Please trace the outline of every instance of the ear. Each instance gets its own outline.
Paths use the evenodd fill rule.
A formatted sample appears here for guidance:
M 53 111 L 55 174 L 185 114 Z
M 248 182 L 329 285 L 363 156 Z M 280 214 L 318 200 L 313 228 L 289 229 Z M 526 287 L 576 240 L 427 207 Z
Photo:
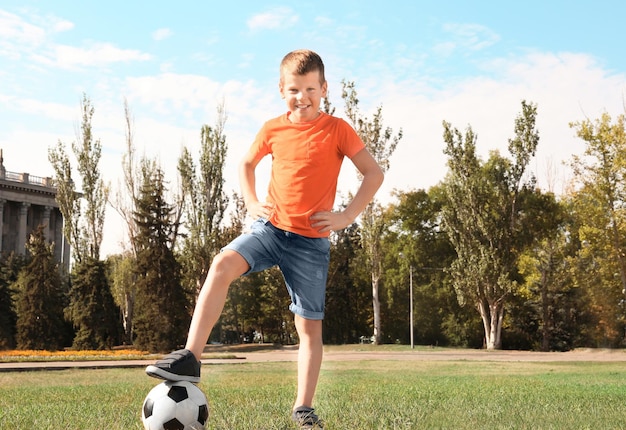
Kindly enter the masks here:
M 278 85 L 281 98 L 283 99 L 285 98 L 283 90 L 284 90 L 284 86 L 282 81 L 283 80 L 279 81 Z
M 322 85 L 322 98 L 323 98 L 327 97 L 328 85 L 327 81 L 325 81 Z

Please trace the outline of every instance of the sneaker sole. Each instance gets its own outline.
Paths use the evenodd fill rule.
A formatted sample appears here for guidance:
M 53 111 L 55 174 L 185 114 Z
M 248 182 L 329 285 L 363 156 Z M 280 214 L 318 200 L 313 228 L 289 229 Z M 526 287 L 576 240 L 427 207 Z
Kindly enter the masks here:
M 184 381 L 195 383 L 200 382 L 200 377 L 196 376 L 180 375 L 172 373 L 160 368 L 153 365 L 146 366 L 145 372 L 150 376 L 156 378 L 175 382 Z

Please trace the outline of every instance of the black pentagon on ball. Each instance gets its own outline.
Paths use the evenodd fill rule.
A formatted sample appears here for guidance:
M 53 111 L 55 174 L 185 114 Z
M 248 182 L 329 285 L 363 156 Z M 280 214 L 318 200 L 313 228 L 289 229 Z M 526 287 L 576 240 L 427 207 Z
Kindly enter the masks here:
M 174 418 L 174 419 L 168 421 L 164 423 L 163 422 L 163 426 L 164 430 L 184 430 L 185 427 L 183 423 L 181 423 L 178 419 Z
M 199 406 L 198 420 L 197 418 L 197 420 L 200 424 L 205 425 L 209 415 L 208 405 L 205 405 L 207 404 Z
M 147 398 L 149 399 L 146 399 L 143 406 L 143 410 L 145 418 L 147 418 L 151 416 L 153 412 L 154 402 L 151 398 Z
M 187 391 L 186 387 L 174 385 L 170 389 L 168 393 L 168 397 L 175 401 L 174 402 L 178 403 L 188 398 L 189 397 Z

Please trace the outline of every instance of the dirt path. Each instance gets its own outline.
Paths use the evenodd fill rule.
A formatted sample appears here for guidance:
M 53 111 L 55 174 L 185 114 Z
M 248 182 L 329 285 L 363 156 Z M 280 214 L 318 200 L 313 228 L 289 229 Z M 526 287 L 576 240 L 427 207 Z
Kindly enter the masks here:
M 375 351 L 372 347 L 361 350 L 329 347 L 325 352 L 324 361 L 348 361 L 371 360 L 415 361 L 507 361 L 530 362 L 565 362 L 582 361 L 605 362 L 626 362 L 626 350 L 590 349 L 583 349 L 566 352 L 497 351 L 439 348 L 402 351 Z M 233 347 L 211 347 L 206 348 L 202 361 L 203 365 L 260 362 L 297 362 L 297 346 L 289 346 L 280 348 L 247 346 Z M 143 367 L 155 361 L 151 360 L 101 361 L 77 361 L 0 363 L 0 372 L 38 370 L 60 370 L 74 368 L 128 368 Z
M 473 350 L 463 349 L 447 349 L 417 350 L 397 352 L 391 351 L 366 351 L 334 350 L 332 348 L 324 353 L 324 361 L 390 360 L 399 361 L 456 361 L 460 360 L 487 361 L 520 361 L 531 362 L 588 361 L 626 362 L 626 350 L 590 349 L 584 349 L 565 352 L 500 351 Z M 290 361 L 297 361 L 297 347 L 286 347 L 281 349 L 253 352 L 232 352 L 249 362 Z

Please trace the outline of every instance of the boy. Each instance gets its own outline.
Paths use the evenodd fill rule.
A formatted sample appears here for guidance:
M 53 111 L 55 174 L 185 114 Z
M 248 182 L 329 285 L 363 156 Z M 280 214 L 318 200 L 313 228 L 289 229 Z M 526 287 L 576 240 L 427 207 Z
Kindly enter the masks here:
M 327 92 L 323 63 L 318 54 L 309 50 L 298 50 L 285 55 L 280 66 L 279 91 L 288 108 L 287 113 L 265 122 L 240 165 L 239 175 L 243 197 L 249 214 L 256 220 L 250 232 L 243 234 L 226 246 L 214 259 L 199 295 L 192 319 L 185 349 L 173 352 L 145 369 L 148 375 L 168 380 L 200 381 L 200 358 L 211 331 L 223 308 L 230 283 L 240 276 L 279 265 L 292 301 L 290 309 L 295 315 L 295 325 L 299 338 L 297 393 L 291 418 L 303 428 L 322 428 L 322 422 L 314 412 L 313 399 L 317 384 L 323 355 L 322 328 L 330 246 L 328 238 L 331 231 L 340 230 L 350 225 L 371 200 L 383 181 L 383 172 L 353 129 L 344 121 L 321 112 L 320 105 Z M 359 190 L 346 208 L 340 212 L 332 212 L 340 168 L 344 156 L 350 158 L 363 177 Z M 271 177 L 266 201 L 258 201 L 255 185 L 255 170 L 262 157 L 272 155 Z

